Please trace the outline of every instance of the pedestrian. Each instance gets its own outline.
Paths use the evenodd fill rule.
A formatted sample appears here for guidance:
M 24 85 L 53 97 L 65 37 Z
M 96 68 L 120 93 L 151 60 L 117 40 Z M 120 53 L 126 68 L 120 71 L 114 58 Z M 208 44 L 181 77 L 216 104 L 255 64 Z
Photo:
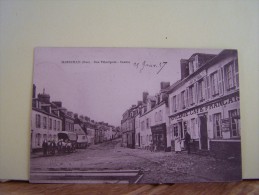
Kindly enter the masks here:
M 190 153 L 190 145 L 191 137 L 189 133 L 187 132 L 189 131 L 186 131 L 185 136 L 185 142 L 186 148 L 188 152 L 189 155 Z
M 175 139 L 175 152 L 178 153 L 181 151 L 181 140 L 180 136 L 177 136 Z
M 46 139 L 44 139 L 42 146 L 43 151 L 43 155 L 46 156 L 47 155 L 48 147 L 48 143 Z

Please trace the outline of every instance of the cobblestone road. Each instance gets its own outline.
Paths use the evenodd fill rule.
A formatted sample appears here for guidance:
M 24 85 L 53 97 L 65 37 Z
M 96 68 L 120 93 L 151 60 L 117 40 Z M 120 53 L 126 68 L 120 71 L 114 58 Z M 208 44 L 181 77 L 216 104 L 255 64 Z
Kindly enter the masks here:
M 42 153 L 31 154 L 31 170 L 35 171 L 58 170 L 110 170 L 141 170 L 144 172 L 144 176 L 139 183 L 167 183 L 190 182 L 198 181 L 202 182 L 219 181 L 225 181 L 238 180 L 241 176 L 240 162 L 216 159 L 208 156 L 201 156 L 194 154 L 189 155 L 184 152 L 177 154 L 170 152 L 152 152 L 140 149 L 132 149 L 120 147 L 120 140 L 115 140 L 113 141 L 91 146 L 86 149 L 79 149 L 74 153 L 44 157 L 43 158 Z

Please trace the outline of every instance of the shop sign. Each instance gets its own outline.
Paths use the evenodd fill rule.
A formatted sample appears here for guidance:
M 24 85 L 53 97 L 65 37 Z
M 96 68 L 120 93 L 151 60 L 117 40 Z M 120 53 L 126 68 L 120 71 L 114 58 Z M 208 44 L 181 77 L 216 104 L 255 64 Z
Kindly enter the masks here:
M 223 119 L 221 121 L 222 131 L 225 132 L 230 131 L 230 119 L 228 118 Z
M 223 106 L 239 101 L 239 96 L 237 95 L 224 99 L 220 100 L 216 102 L 211 103 L 200 106 L 201 107 L 194 108 L 180 114 L 176 114 L 176 115 L 170 117 L 171 120 L 180 119 L 184 117 L 205 112 L 209 110 Z

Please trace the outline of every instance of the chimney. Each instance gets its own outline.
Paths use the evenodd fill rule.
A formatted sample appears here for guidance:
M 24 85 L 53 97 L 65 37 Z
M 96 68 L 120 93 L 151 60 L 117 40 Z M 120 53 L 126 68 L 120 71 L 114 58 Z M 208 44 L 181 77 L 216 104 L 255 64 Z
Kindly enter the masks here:
M 142 101 L 138 101 L 137 104 L 138 106 L 142 105 Z
M 189 61 L 185 59 L 181 59 L 180 61 L 181 67 L 181 80 L 183 80 L 185 78 L 189 75 Z
M 36 86 L 37 85 L 33 84 L 33 91 L 32 98 L 36 98 Z
M 38 94 L 39 101 L 44 103 L 48 103 L 46 104 L 50 103 L 50 95 L 44 93 L 42 94 Z
M 170 82 L 161 82 L 160 85 L 161 90 L 164 89 L 168 88 L 170 86 Z
M 76 113 L 74 113 L 74 118 L 78 118 L 78 114 Z
M 149 94 L 148 92 L 143 92 L 143 103 L 147 103 L 147 98 Z
M 67 113 L 68 116 L 72 117 L 73 116 L 73 112 L 69 111 Z

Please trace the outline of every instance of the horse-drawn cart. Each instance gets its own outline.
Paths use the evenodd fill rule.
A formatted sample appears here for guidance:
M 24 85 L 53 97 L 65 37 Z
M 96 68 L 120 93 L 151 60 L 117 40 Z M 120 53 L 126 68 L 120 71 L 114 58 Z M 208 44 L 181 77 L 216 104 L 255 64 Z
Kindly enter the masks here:
M 77 142 L 77 135 L 76 133 L 63 131 L 63 132 L 58 133 L 58 141 L 59 139 L 57 146 L 58 151 L 59 153 L 63 153 L 66 152 L 66 153 L 70 152 L 74 152 L 76 150 Z

